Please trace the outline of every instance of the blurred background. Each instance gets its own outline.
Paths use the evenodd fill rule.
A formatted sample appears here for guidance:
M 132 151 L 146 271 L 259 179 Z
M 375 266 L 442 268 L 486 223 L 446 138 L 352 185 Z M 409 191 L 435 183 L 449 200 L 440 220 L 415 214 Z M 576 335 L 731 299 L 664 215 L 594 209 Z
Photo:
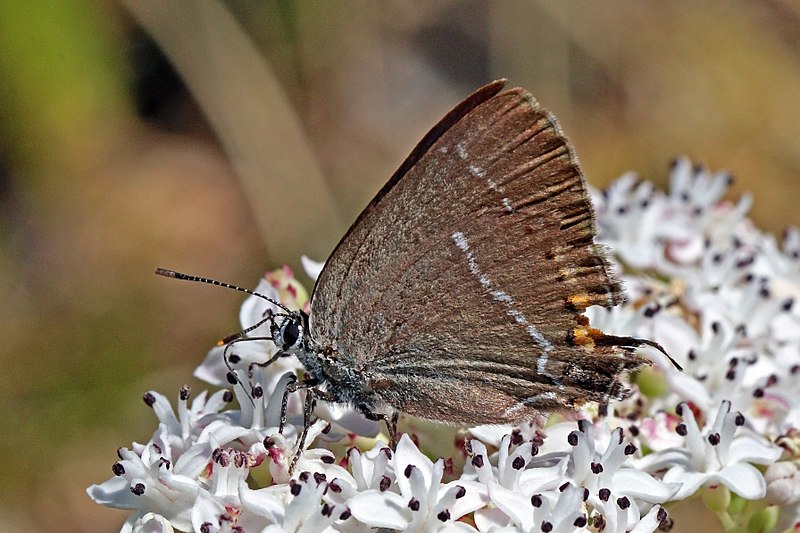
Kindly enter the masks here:
M 157 421 L 140 397 L 150 388 L 175 398 L 182 383 L 194 384 L 190 373 L 217 339 L 238 329 L 239 294 L 153 276 L 153 267 L 164 266 L 253 287 L 264 271 L 287 263 L 297 270 L 301 253 L 323 261 L 343 232 L 430 126 L 475 88 L 501 76 L 528 89 L 557 117 L 576 148 L 590 183 L 602 187 L 628 169 L 665 186 L 670 159 L 683 153 L 713 169 L 729 169 L 736 178 L 733 194 L 755 193 L 752 217 L 760 227 L 775 232 L 800 221 L 800 7 L 790 0 L 762 2 L 553 2 L 525 0 L 411 2 L 383 0 L 262 1 L 38 1 L 0 3 L 0 291 L 0 366 L 0 455 L 0 520 L 6 531 L 114 531 L 129 513 L 102 508 L 90 502 L 84 487 L 109 478 L 117 447 L 149 439 Z

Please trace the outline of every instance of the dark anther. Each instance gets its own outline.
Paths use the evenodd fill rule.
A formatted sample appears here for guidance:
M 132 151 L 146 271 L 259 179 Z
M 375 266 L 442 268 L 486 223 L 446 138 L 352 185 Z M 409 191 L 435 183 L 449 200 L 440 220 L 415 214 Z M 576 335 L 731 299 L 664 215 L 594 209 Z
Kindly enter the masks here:
M 512 467 L 516 470 L 521 470 L 525 465 L 525 461 L 521 456 L 517 456 L 512 462 Z
M 677 425 L 675 429 L 677 434 L 681 436 L 685 436 L 688 434 L 688 430 L 686 424 L 682 423 L 681 423 Z
M 560 492 L 564 492 L 571 484 L 567 481 L 560 486 L 559 489 Z
M 524 440 L 524 439 L 519 429 L 514 429 L 512 432 L 510 442 L 513 445 L 521 445 Z
M 293 496 L 298 496 L 300 493 L 302 489 L 302 485 L 294 480 L 290 480 L 290 491 Z
M 712 446 L 717 446 L 720 442 L 721 438 L 719 433 L 712 433 L 708 435 L 708 440 Z
M 333 464 L 335 461 L 335 457 L 333 456 L 328 455 L 324 455 L 320 458 L 323 463 L 328 464 Z
M 217 464 L 222 465 L 220 466 L 226 467 L 230 465 L 230 457 L 227 453 L 223 452 L 222 452 L 218 454 L 217 459 Z
M 744 415 L 740 412 L 738 412 L 736 416 L 734 421 L 735 425 L 740 427 L 744 425 L 745 423 L 745 419 Z
M 238 379 L 235 373 L 231 371 L 230 371 L 226 373 L 226 378 L 228 382 L 228 383 L 234 385 L 238 383 Z
M 155 397 L 152 393 L 148 392 L 143 395 L 143 399 L 146 405 L 152 408 L 156 401 Z
M 408 507 L 413 511 L 418 511 L 420 507 L 420 503 L 417 499 L 412 497 L 409 501 L 408 503 Z
M 257 385 L 252 388 L 251 393 L 251 397 L 254 398 L 261 398 L 263 395 L 263 388 L 259 385 Z
M 321 511 L 321 515 L 330 517 L 331 516 L 333 512 L 334 506 L 331 505 L 327 503 L 324 503 Z
M 577 446 L 578 442 L 578 437 L 577 433 L 574 431 L 568 435 L 568 443 L 572 446 Z
M 757 398 L 762 398 L 764 395 L 764 390 L 761 388 L 756 388 L 753 393 L 753 396 Z
M 145 492 L 145 485 L 142 483 L 136 483 L 136 484 L 130 487 L 131 492 L 136 496 L 140 496 L 144 494 Z
M 661 306 L 657 304 L 655 305 L 646 307 L 643 313 L 646 318 L 651 318 L 657 314 L 660 310 Z
M 223 401 L 227 403 L 228 403 L 232 402 L 234 398 L 234 393 L 230 390 L 226 390 L 223 394 Z
M 457 490 L 455 496 L 456 499 L 460 499 L 466 495 L 466 491 L 465 487 L 459 485 L 458 487 L 457 485 Z
M 598 514 L 594 516 L 593 520 L 593 524 L 594 528 L 598 531 L 602 531 L 606 528 L 606 523 L 605 519 L 602 515 Z
M 415 467 L 414 465 L 408 464 L 404 470 L 404 475 L 406 478 L 410 478 L 412 472 Z
M 384 492 L 389 489 L 389 488 L 391 484 L 391 480 L 388 476 L 384 475 L 383 475 L 379 483 L 379 491 Z
M 180 390 L 179 392 L 179 396 L 180 400 L 185 401 L 189 399 L 191 390 L 189 386 L 187 385 L 183 385 Z
M 632 455 L 636 453 L 637 449 L 637 448 L 634 444 L 630 443 L 628 443 L 625 448 L 624 453 L 626 455 Z
M 553 526 L 550 522 L 546 521 L 543 521 L 541 525 L 541 531 L 545 533 L 549 533 L 553 530 Z
M 328 489 L 332 492 L 337 494 L 342 492 L 342 487 L 338 484 L 336 479 L 335 479 L 329 483 L 328 484 Z
M 323 482 L 325 482 L 327 478 L 325 474 L 320 472 L 316 472 L 312 475 L 315 481 L 318 485 Z
M 484 460 L 482 455 L 478 454 L 473 457 L 471 462 L 472 464 L 475 468 L 479 468 L 483 467 L 484 463 Z
M 350 518 L 352 514 L 350 510 L 349 509 L 345 509 L 345 511 L 343 511 L 339 518 L 341 520 L 346 520 Z
M 437 517 L 441 522 L 445 522 L 450 519 L 450 514 L 449 510 L 445 509 L 444 510 L 439 513 L 438 513 Z
M 592 462 L 591 465 L 591 469 L 594 474 L 599 474 L 603 472 L 603 468 L 602 464 L 596 462 Z
M 611 493 L 610 489 L 606 488 L 601 488 L 598 493 L 598 495 L 601 501 L 607 502 L 610 497 Z
M 123 465 L 122 464 L 117 462 L 112 465 L 112 472 L 117 476 L 121 476 L 125 474 L 125 470 Z
M 236 354 L 232 354 L 228 356 L 228 362 L 233 365 L 237 364 L 241 361 L 241 357 Z
M 531 496 L 531 503 L 534 507 L 538 508 L 542 505 L 543 501 L 543 500 L 540 494 L 535 494 Z
M 625 496 L 622 497 L 617 499 L 617 504 L 620 508 L 624 510 L 629 508 L 630 506 L 630 500 Z
M 581 514 L 583 515 L 578 516 L 573 523 L 574 526 L 580 528 L 584 528 L 587 524 L 587 519 L 586 515 Z

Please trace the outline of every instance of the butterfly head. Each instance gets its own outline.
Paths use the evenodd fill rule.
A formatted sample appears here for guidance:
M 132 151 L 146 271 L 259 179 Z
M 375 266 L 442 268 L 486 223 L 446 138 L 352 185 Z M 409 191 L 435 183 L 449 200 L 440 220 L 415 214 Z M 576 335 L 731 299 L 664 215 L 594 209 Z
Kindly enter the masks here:
M 287 354 L 297 354 L 305 350 L 308 316 L 302 311 L 291 312 L 291 313 L 276 315 L 274 320 L 271 321 L 270 328 L 273 340 L 278 349 Z

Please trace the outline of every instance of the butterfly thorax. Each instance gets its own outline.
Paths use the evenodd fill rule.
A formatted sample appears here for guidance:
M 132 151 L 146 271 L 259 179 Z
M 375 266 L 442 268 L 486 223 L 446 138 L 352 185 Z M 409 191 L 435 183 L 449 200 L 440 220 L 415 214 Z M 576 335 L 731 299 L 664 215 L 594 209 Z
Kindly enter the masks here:
M 324 390 L 328 399 L 333 402 L 351 405 L 362 411 L 375 411 L 380 400 L 370 388 L 364 375 L 356 370 L 353 365 L 347 363 L 347 359 L 330 347 L 324 347 L 317 345 L 313 340 L 309 339 L 309 341 L 302 353 L 297 354 L 298 358 L 310 376 L 317 380 L 319 384 Z
M 300 361 L 309 377 L 314 379 L 325 390 L 327 398 L 336 403 L 352 404 L 361 409 L 372 409 L 376 403 L 374 394 L 368 386 L 364 376 L 355 369 L 346 356 L 337 352 L 333 347 L 320 345 L 310 336 L 309 317 L 305 312 L 299 311 L 283 316 L 280 322 L 273 322 L 272 329 L 273 340 L 283 353 L 296 356 Z

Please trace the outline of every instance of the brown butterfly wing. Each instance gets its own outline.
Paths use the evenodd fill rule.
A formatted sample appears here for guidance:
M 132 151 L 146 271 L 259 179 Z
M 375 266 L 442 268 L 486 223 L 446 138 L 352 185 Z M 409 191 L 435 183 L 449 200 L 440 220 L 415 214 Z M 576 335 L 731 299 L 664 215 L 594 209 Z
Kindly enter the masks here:
M 604 251 L 592 242 L 596 232 L 591 205 L 577 161 L 553 117 L 521 88 L 499 93 L 502 82 L 496 82 L 474 93 L 431 131 L 349 230 L 333 253 L 319 279 L 312 300 L 312 335 L 319 344 L 331 347 L 339 358 L 360 373 L 377 396 L 401 411 L 430 419 L 458 423 L 482 423 L 521 420 L 542 411 L 564 409 L 586 400 L 601 400 L 621 395 L 620 372 L 641 365 L 641 360 L 613 346 L 594 344 L 597 334 L 578 321 L 579 313 L 589 305 L 614 306 L 623 300 L 620 284 L 612 277 Z

